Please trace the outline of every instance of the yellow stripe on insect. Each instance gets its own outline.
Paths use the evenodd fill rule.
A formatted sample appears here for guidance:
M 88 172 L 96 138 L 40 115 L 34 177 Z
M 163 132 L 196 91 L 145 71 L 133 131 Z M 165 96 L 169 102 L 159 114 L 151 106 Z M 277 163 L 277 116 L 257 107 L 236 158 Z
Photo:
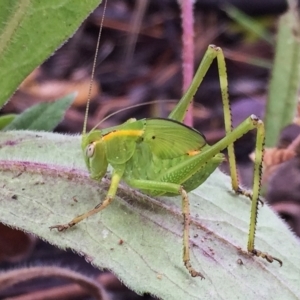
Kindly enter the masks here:
M 198 150 L 193 150 L 186 153 L 190 156 L 194 156 L 200 153 L 200 151 Z
M 102 140 L 106 141 L 113 138 L 123 136 L 142 136 L 144 134 L 144 130 L 115 130 L 117 131 L 113 131 L 107 134 L 102 137 Z

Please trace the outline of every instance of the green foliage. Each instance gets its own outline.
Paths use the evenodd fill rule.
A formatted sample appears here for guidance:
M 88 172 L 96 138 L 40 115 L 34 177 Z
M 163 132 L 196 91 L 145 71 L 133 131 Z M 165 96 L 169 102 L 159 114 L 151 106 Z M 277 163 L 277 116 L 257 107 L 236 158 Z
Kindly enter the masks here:
M 12 0 L 8 1 L 0 1 L 0 76 L 1 80 L 0 107 L 2 107 L 26 76 L 37 66 L 53 53 L 55 49 L 61 45 L 70 35 L 72 35 L 86 16 L 99 4 L 99 0 L 76 1 L 68 0 L 64 1 L 58 0 L 45 1 L 35 0 Z
M 262 23 L 252 18 L 235 7 L 229 4 L 226 4 L 224 9 L 229 16 L 238 24 L 247 31 L 248 34 L 252 33 L 251 34 L 264 40 L 270 44 L 273 45 L 274 43 L 271 35 L 262 24 Z
M 300 22 L 299 15 L 297 11 L 297 1 L 288 1 L 289 9 L 286 13 L 279 18 L 275 54 L 275 59 L 272 65 L 272 72 L 268 95 L 267 107 L 265 116 L 266 134 L 266 146 L 271 147 L 276 145 L 281 131 L 284 127 L 292 123 L 295 115 L 298 98 L 298 93 L 300 85 Z M 263 26 L 259 22 L 245 14 L 233 6 L 227 4 L 224 9 L 229 16 L 250 33 L 254 34 L 270 44 L 274 43 L 270 35 Z M 249 63 L 270 69 L 269 63 L 262 59 L 252 57 L 249 61 Z
M 75 31 L 86 16 L 90 12 L 99 4 L 99 0 L 77 1 L 75 6 L 73 1 L 64 1 L 56 0 L 49 2 L 34 0 L 25 0 L 23 1 L 13 0 L 0 2 L 0 72 L 1 82 L 0 107 L 2 107 L 26 76 L 37 66 L 41 63 L 64 41 Z M 69 96 L 52 103 L 42 103 L 30 108 L 20 115 L 16 117 L 12 115 L 2 116 L 0 119 L 0 129 L 10 130 L 13 129 L 21 129 L 44 130 L 51 131 L 61 120 L 65 112 L 69 107 L 74 98 L 73 96 Z
M 300 43 L 299 39 L 300 33 L 300 23 L 299 16 L 291 9 L 279 18 L 278 31 L 274 64 L 272 72 L 272 76 L 269 89 L 265 121 L 266 129 L 266 146 L 271 147 L 276 146 L 281 130 L 287 125 L 291 124 L 295 115 L 298 98 L 298 93 L 300 85 Z
M 74 99 L 74 95 L 70 95 L 58 100 L 52 102 L 48 102 L 40 103 L 27 109 L 23 113 L 18 116 L 3 129 L 5 130 L 15 130 L 26 129 L 44 131 L 52 131 L 63 118 L 65 112 L 70 106 Z
M 15 114 L 6 114 L 8 115 L 4 115 L 0 117 L 0 130 L 4 129 L 4 128 L 14 120 L 17 115 Z

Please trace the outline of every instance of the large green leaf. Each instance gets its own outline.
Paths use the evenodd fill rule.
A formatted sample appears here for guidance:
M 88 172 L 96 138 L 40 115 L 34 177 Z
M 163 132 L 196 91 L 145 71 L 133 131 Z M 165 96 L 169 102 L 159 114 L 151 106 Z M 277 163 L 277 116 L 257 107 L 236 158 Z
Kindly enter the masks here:
M 117 198 L 107 209 L 65 232 L 49 231 L 49 226 L 68 221 L 73 217 L 93 207 L 103 199 L 110 180 L 106 179 L 101 183 L 91 180 L 86 173 L 80 147 L 80 138 L 49 133 L 23 131 L 0 133 L 0 221 L 11 226 L 33 233 L 52 244 L 62 248 L 72 248 L 96 266 L 110 269 L 127 285 L 139 293 L 148 292 L 162 299 L 300 299 L 299 277 L 300 271 L 300 245 L 297 239 L 267 205 L 259 210 L 256 247 L 268 252 L 284 261 L 281 268 L 276 261 L 272 264 L 244 253 L 247 241 L 250 203 L 248 199 L 236 195 L 231 191 L 230 178 L 217 171 L 201 186 L 189 194 L 191 205 L 192 219 L 190 239 L 193 265 L 206 276 L 205 280 L 190 277 L 182 263 L 182 222 L 180 197 L 155 199 L 145 196 L 121 184 Z
M 16 130 L 25 129 L 45 131 L 52 131 L 56 127 L 59 122 L 61 122 L 66 111 L 69 108 L 76 95 L 72 94 L 57 100 L 53 102 L 49 102 L 39 103 L 27 109 L 21 114 L 14 118 L 14 120 L 3 129 L 7 130 Z
M 15 114 L 9 114 L 1 116 L 0 117 L 0 130 L 1 130 L 6 127 L 14 120 L 17 115 Z
M 56 48 L 72 34 L 73 34 L 83 20 L 101 1 L 97 0 L 53 0 L 49 1 L 33 0 L 2 0 L 0 3 L 0 74 L 1 82 L 0 105 L 1 108 L 18 86 L 31 71 L 53 53 Z

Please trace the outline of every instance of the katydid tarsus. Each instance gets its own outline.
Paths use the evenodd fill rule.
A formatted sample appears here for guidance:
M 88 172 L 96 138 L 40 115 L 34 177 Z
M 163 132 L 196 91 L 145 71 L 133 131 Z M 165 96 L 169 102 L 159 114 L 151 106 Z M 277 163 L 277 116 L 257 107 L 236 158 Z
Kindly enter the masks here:
M 167 118 L 132 119 L 118 126 L 101 130 L 95 128 L 86 134 L 86 127 L 88 111 L 88 104 L 85 118 L 81 144 L 84 158 L 92 179 L 101 180 L 107 171 L 108 165 L 112 166 L 113 170 L 111 181 L 106 198 L 90 211 L 76 217 L 66 224 L 50 226 L 61 231 L 69 228 L 109 206 L 116 194 L 120 180 L 124 181 L 130 186 L 152 196 L 168 196 L 181 195 L 182 201 L 183 227 L 183 262 L 191 276 L 205 278 L 200 272 L 195 270 L 190 260 L 189 245 L 189 237 L 190 215 L 188 193 L 200 185 L 208 178 L 224 159 L 224 155 L 220 152 L 227 148 L 233 192 L 250 198 L 251 204 L 250 222 L 247 249 L 249 253 L 265 259 L 269 262 L 277 261 L 282 264 L 281 260 L 255 248 L 255 236 L 259 198 L 264 141 L 265 134 L 263 122 L 254 115 L 250 116 L 234 129 L 232 127 L 225 60 L 221 48 L 210 44 L 200 64 L 190 87 Z M 217 59 L 222 100 L 223 101 L 226 136 L 214 145 L 208 145 L 204 136 L 198 131 L 183 124 L 184 117 L 191 102 L 206 73 L 215 58 Z M 252 193 L 239 186 L 233 143 L 251 129 L 256 129 L 256 145 Z

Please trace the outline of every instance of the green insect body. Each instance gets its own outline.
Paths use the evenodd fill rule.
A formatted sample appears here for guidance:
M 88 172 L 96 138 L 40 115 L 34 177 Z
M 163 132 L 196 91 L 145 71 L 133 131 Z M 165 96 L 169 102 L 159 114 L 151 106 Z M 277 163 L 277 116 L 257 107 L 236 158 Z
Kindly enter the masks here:
M 122 179 L 132 186 L 139 184 L 139 180 L 144 180 L 161 182 L 179 184 L 188 192 L 201 185 L 223 160 L 223 154 L 218 154 L 214 157 L 201 168 L 199 169 L 199 160 L 201 160 L 201 153 L 208 146 L 203 135 L 199 132 L 180 123 L 172 120 L 156 118 L 158 119 L 145 119 L 121 125 L 113 128 L 113 130 L 106 130 L 106 133 L 97 130 L 83 137 L 82 142 L 82 148 L 84 152 L 87 166 L 93 179 L 101 179 L 106 172 L 109 163 L 116 170 L 123 170 Z M 178 195 L 178 191 L 174 192 L 168 192 L 165 190 L 153 190 L 141 188 L 141 191 L 153 196 L 171 196 Z
M 86 134 L 86 119 L 83 132 L 81 145 L 85 161 L 91 177 L 96 180 L 101 180 L 105 174 L 110 163 L 113 169 L 110 186 L 106 198 L 93 209 L 75 218 L 66 224 L 51 226 L 61 231 L 75 225 L 86 218 L 97 213 L 107 207 L 115 196 L 121 179 L 125 181 L 128 185 L 150 195 L 157 196 L 168 196 L 181 195 L 182 199 L 183 229 L 183 262 L 192 277 L 198 276 L 205 278 L 202 274 L 194 269 L 190 261 L 189 244 L 189 233 L 190 217 L 189 202 L 187 193 L 200 185 L 205 181 L 224 159 L 224 155 L 220 152 L 227 148 L 233 189 L 237 194 L 241 194 L 251 199 L 250 225 L 247 249 L 249 253 L 263 258 L 270 262 L 276 260 L 281 264 L 280 260 L 266 253 L 256 249 L 254 245 L 259 196 L 264 137 L 264 123 L 253 114 L 232 130 L 226 69 L 224 57 L 221 48 L 210 45 L 204 57 L 188 90 L 171 113 L 167 119 L 154 118 L 141 120 L 131 119 L 121 125 L 102 130 L 94 129 Z M 220 83 L 224 112 L 226 135 L 223 139 L 211 146 L 207 144 L 205 138 L 200 132 L 181 123 L 185 116 L 187 109 L 212 62 L 216 57 L 218 62 Z M 239 138 L 252 129 L 257 130 L 253 185 L 253 192 L 249 192 L 239 187 L 233 144 Z

